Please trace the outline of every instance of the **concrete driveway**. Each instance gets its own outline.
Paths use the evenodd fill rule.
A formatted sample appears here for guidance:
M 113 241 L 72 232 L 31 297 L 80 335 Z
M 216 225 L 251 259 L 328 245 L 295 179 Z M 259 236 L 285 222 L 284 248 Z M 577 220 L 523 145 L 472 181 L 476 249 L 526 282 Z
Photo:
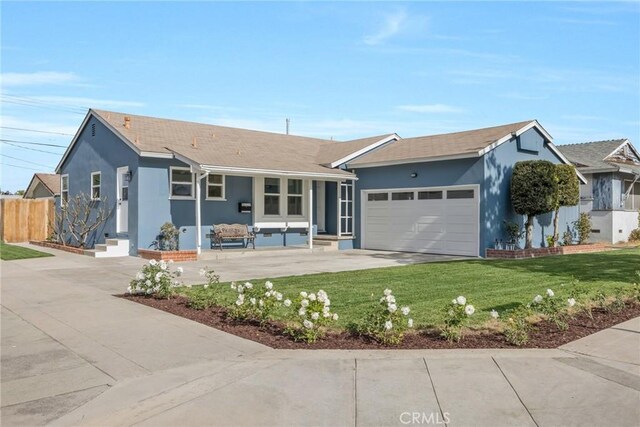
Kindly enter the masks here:
M 365 426 L 426 424 L 469 425 L 639 425 L 640 416 L 640 318 L 553 350 L 295 351 L 274 350 L 187 320 L 111 296 L 122 291 L 143 261 L 135 258 L 100 260 L 58 252 L 56 257 L 2 263 L 2 368 L 1 373 L 2 425 L 211 425 L 346 425 Z M 225 280 L 395 265 L 429 259 L 404 255 L 355 253 L 291 254 L 286 259 L 242 258 L 210 263 Z M 200 262 L 184 264 L 194 279 Z

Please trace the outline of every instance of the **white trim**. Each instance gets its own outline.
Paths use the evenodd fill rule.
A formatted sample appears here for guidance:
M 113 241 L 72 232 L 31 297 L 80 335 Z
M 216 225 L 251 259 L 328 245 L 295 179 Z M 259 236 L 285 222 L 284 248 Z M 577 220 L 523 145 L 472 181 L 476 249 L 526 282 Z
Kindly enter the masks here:
M 206 171 L 205 194 L 205 201 L 226 201 L 226 176 L 222 174 L 212 174 Z M 221 187 L 222 189 L 221 197 L 209 197 L 209 186 L 216 187 Z M 215 175 L 222 177 L 222 184 L 210 183 L 209 178 Z
M 477 251 L 476 256 L 480 257 L 481 233 L 481 214 L 480 207 L 481 201 L 480 184 L 463 184 L 461 185 L 425 187 L 393 188 L 386 188 L 368 189 L 360 190 L 360 245 L 362 249 L 366 248 L 366 233 L 364 228 L 366 212 L 367 194 L 370 193 L 390 193 L 396 191 L 419 191 L 423 190 L 430 191 L 443 191 L 443 200 L 446 200 L 446 195 L 444 192 L 448 190 L 465 189 L 474 189 L 474 197 L 476 201 L 477 210 L 476 210 L 478 222 L 477 223 Z M 391 197 L 387 200 L 391 203 Z
M 253 198 L 255 202 L 253 206 L 254 218 L 254 222 L 259 223 L 266 222 L 264 223 L 278 224 L 305 223 L 305 229 L 308 225 L 309 214 L 306 197 L 308 197 L 308 186 L 311 181 L 296 177 L 268 176 L 255 176 L 254 181 Z M 288 215 L 288 179 L 298 179 L 302 180 L 302 193 L 294 196 L 301 196 L 302 200 L 302 215 Z M 264 197 L 271 194 L 279 196 L 279 215 L 264 215 Z M 264 179 L 271 178 L 278 179 L 280 183 L 279 193 L 264 193 Z
M 512 133 L 506 135 L 479 151 L 479 155 L 481 156 L 496 148 L 504 143 L 509 141 L 513 138 L 519 136 L 532 128 L 536 128 L 548 141 L 552 143 L 553 139 L 549 133 L 541 126 L 537 120 L 533 120 L 526 125 Z
M 62 194 L 66 192 L 67 198 L 66 197 L 66 203 L 68 203 L 69 193 L 70 182 L 69 179 L 69 175 L 68 173 L 66 174 L 61 174 L 60 179 L 60 193 L 61 207 L 65 200 Z M 67 187 L 65 191 L 63 183 L 65 176 L 67 179 Z
M 382 139 L 348 155 L 335 161 L 330 163 L 330 167 L 334 168 L 362 155 L 369 151 L 370 151 L 383 145 L 394 140 L 398 140 L 401 138 L 396 134 L 394 133 Z
M 120 182 L 122 175 L 129 172 L 129 166 L 123 166 L 116 168 L 116 193 L 115 197 L 116 201 L 116 233 L 128 233 L 129 231 L 128 222 L 126 226 L 126 230 L 122 230 L 122 224 L 120 223 L 121 207 L 121 203 L 124 201 L 120 199 L 122 186 L 122 182 Z M 128 209 L 128 202 L 129 198 L 127 193 L 127 223 L 129 218 Z M 130 182 L 127 185 L 127 192 L 129 191 L 128 189 Z
M 202 174 L 197 174 L 195 177 L 195 210 L 195 217 L 196 239 L 196 247 L 197 255 L 201 255 L 202 237 L 201 208 L 201 180 L 209 175 L 206 172 Z
M 101 171 L 94 171 L 96 172 L 91 172 L 90 177 L 90 200 L 94 201 L 99 200 L 100 200 L 102 195 L 101 186 Z M 94 175 L 98 175 L 100 178 L 99 183 L 97 187 L 99 191 L 99 197 L 95 198 L 93 194 L 93 191 L 96 186 L 94 185 L 93 180 Z
M 170 166 L 169 169 L 169 199 L 174 200 L 193 200 L 195 197 L 195 175 L 196 175 L 190 167 Z M 172 174 L 174 170 L 190 171 L 191 175 L 191 196 L 178 196 L 180 195 L 174 196 L 172 193 L 172 187 L 174 182 L 172 178 Z M 177 181 L 176 183 L 186 184 L 186 182 Z
M 138 154 L 142 157 L 151 158 L 157 158 L 170 159 L 174 158 L 174 154 L 170 153 L 151 152 L 149 151 L 142 151 Z
M 414 158 L 410 159 L 394 160 L 366 163 L 348 164 L 348 168 L 353 169 L 396 165 L 432 162 L 449 160 L 453 160 L 471 158 L 476 158 L 480 157 L 477 152 L 463 154 L 449 155 L 433 157 Z M 346 177 L 342 179 L 354 179 Z
M 605 156 L 603 160 L 605 160 L 614 154 L 621 148 L 625 145 L 629 145 L 629 146 L 636 155 L 636 156 L 640 157 L 640 155 L 633 145 L 632 145 L 628 139 L 625 139 L 623 143 L 622 143 L 614 150 L 606 156 Z
M 308 192 L 309 190 L 308 197 L 308 243 L 309 249 L 312 250 L 313 248 L 313 183 L 310 178 L 307 182 L 308 182 Z M 303 190 L 304 193 L 304 187 Z
M 197 165 L 200 169 L 205 170 L 211 173 L 216 173 L 243 176 L 275 176 L 297 178 L 333 178 L 334 180 L 343 179 L 358 179 L 352 174 L 341 174 L 321 173 L 296 171 L 276 170 L 232 167 L 209 165 Z

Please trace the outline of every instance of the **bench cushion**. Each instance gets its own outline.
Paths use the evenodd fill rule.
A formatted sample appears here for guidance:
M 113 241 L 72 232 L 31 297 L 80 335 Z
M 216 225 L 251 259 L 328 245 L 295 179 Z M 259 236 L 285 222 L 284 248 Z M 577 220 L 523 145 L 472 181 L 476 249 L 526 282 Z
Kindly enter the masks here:
M 214 230 L 214 233 L 223 238 L 244 238 L 248 237 L 252 235 L 249 231 L 247 224 L 218 224 L 213 226 Z

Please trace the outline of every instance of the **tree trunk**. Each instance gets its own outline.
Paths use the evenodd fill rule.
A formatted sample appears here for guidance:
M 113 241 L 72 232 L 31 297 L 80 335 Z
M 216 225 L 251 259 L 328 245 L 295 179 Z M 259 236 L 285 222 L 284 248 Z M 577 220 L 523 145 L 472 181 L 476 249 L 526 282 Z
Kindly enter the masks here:
M 532 248 L 533 230 L 533 226 L 534 216 L 532 215 L 528 215 L 526 225 L 526 238 L 525 249 L 529 249 Z
M 559 232 L 558 228 L 559 216 L 559 207 L 555 210 L 554 221 L 553 219 L 554 233 L 553 232 L 554 240 L 554 247 L 557 247 L 559 242 Z

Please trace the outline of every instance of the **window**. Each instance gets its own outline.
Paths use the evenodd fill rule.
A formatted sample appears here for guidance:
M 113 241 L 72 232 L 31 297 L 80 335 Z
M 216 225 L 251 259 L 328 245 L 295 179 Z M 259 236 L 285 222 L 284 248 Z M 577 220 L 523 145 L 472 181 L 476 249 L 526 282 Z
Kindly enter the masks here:
M 264 178 L 264 215 L 280 215 L 280 178 Z
M 447 199 L 465 199 L 474 198 L 474 191 L 475 190 L 472 189 L 468 190 L 451 190 L 447 191 Z
M 350 181 L 340 183 L 340 214 L 339 235 L 353 235 L 353 216 L 354 212 L 353 195 L 353 182 Z
M 66 205 L 68 201 L 69 189 L 69 178 L 68 174 L 66 174 L 61 176 L 61 203 L 62 205 Z
M 414 192 L 396 192 L 392 193 L 392 200 L 397 201 L 414 200 Z
M 171 167 L 170 170 L 170 194 L 171 198 L 194 198 L 194 186 L 193 175 L 189 168 Z
M 418 199 L 421 200 L 427 200 L 442 199 L 443 197 L 443 192 L 441 191 L 421 191 L 419 192 L 418 193 Z
M 368 201 L 387 201 L 388 199 L 388 193 L 369 193 L 368 196 Z
M 209 174 L 207 177 L 207 194 L 206 196 L 207 200 L 225 200 L 225 175 Z
M 91 174 L 91 199 L 94 200 L 99 200 L 101 197 L 101 172 L 94 172 L 92 173 Z
M 288 216 L 301 216 L 303 211 L 303 181 L 300 179 L 288 179 L 287 211 Z
M 636 182 L 633 187 L 633 188 L 629 193 L 627 197 L 624 201 L 624 209 L 627 210 L 636 211 L 640 209 L 640 182 Z M 626 194 L 632 184 L 632 181 L 624 181 L 624 194 Z

